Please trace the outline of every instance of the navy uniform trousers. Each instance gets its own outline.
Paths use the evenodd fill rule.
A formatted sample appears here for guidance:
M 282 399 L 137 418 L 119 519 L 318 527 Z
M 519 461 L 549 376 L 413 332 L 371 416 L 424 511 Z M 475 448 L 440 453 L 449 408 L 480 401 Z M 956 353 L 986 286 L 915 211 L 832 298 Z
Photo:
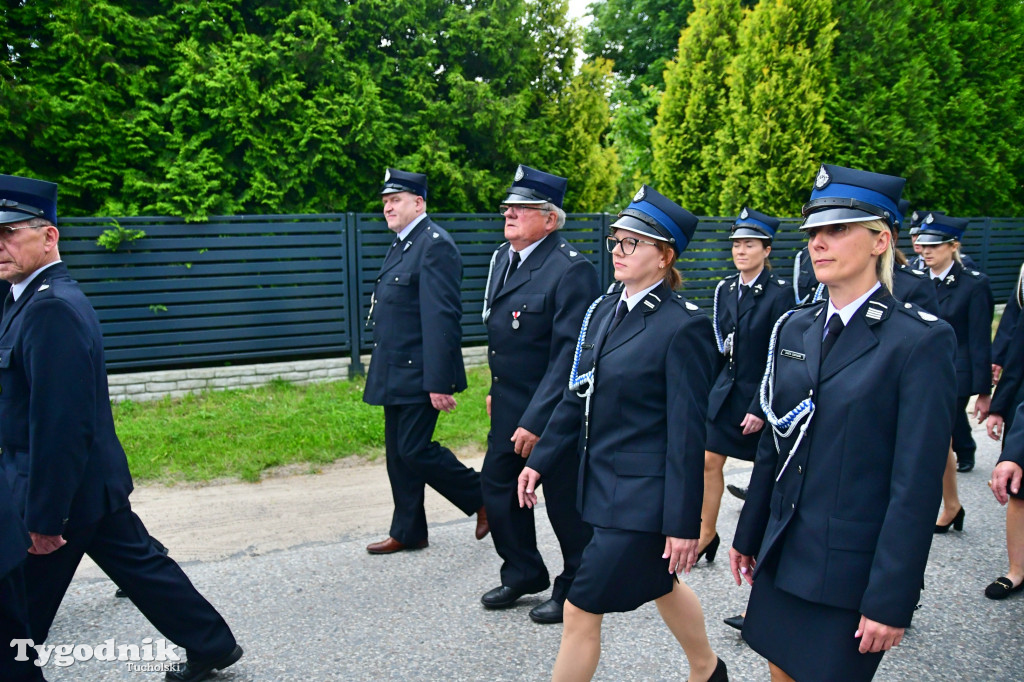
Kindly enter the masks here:
M 454 394 L 467 388 L 461 348 L 461 258 L 452 238 L 425 215 L 403 240 L 397 239 L 388 252 L 376 282 L 373 298 L 374 347 L 363 398 L 365 403 L 384 406 L 387 468 L 395 507 L 389 536 L 411 547 L 427 540 L 427 525 L 423 502 L 425 485 L 429 485 L 469 516 L 483 506 L 478 473 L 462 464 L 449 449 L 432 440 L 439 412 L 430 404 L 429 393 Z
M 31 657 L 25 661 L 16 661 L 17 649 L 8 645 L 14 639 L 31 639 L 23 573 L 23 562 L 31 543 L 28 533 L 12 502 L 11 493 L 4 476 L 0 476 L 0 680 L 7 682 L 24 682 L 43 679 L 41 668 L 34 665 L 35 652 L 32 648 L 25 652 Z
M 13 503 L 30 531 L 46 535 L 63 535 L 68 544 L 47 555 L 28 555 L 24 567 L 32 639 L 37 643 L 44 642 L 62 599 L 83 555 L 87 554 L 101 567 L 164 636 L 185 649 L 192 660 L 207 660 L 223 656 L 235 647 L 235 640 L 225 621 L 197 590 L 173 560 L 155 551 L 150 537 L 128 502 L 132 484 L 125 455 L 115 433 L 109 398 L 101 332 L 96 314 L 61 262 L 38 274 L 4 317 L 0 329 L 0 469 L 11 487 Z
M 566 386 L 576 341 L 586 310 L 600 292 L 596 270 L 588 260 L 556 233 L 546 236 L 506 281 L 510 248 L 507 243 L 498 249 L 492 261 L 487 321 L 492 406 L 488 448 L 481 474 L 481 483 L 495 549 L 503 560 L 500 584 L 530 593 L 542 591 L 548 585 L 549 575 L 537 546 L 533 510 L 518 506 L 518 478 L 527 460 L 514 452 L 511 436 L 519 426 L 540 437 Z M 591 528 L 583 522 L 576 508 L 576 478 L 579 464 L 576 438 L 569 438 L 562 447 L 566 454 L 543 478 L 545 509 L 561 548 L 564 569 L 555 580 L 552 599 L 562 603 L 575 576 L 583 549 L 591 537 Z
M 994 301 L 987 276 L 975 270 L 970 270 L 955 262 L 950 271 L 937 287 L 937 295 L 940 309 L 939 316 L 953 327 L 957 340 L 956 368 L 957 384 L 957 402 L 952 435 L 953 449 L 960 464 L 973 464 L 975 460 L 976 444 L 973 438 L 966 408 L 971 395 L 989 395 L 991 388 L 991 344 Z

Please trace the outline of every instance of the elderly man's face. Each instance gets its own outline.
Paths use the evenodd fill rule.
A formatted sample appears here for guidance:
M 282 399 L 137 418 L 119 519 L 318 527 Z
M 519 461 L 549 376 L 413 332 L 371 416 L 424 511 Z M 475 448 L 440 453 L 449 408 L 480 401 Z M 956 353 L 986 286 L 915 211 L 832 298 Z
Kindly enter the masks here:
M 554 212 L 527 205 L 510 205 L 503 207 L 502 212 L 505 218 L 504 236 L 516 250 L 520 251 L 549 234 L 557 225 L 558 218 Z
M 55 226 L 29 227 L 29 220 L 19 222 L 0 225 L 0 278 L 14 284 L 22 281 L 38 269 L 56 258 L 56 250 L 59 234 Z

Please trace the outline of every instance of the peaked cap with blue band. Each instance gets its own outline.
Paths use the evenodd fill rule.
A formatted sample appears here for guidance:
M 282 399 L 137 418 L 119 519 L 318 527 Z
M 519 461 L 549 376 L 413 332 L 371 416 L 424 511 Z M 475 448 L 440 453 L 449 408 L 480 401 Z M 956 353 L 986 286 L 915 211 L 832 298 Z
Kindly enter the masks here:
M 507 191 L 507 195 L 502 204 L 520 204 L 533 205 L 551 203 L 561 209 L 567 185 L 567 179 L 562 177 L 543 172 L 524 165 L 519 165 L 515 173 L 513 183 Z
M 618 214 L 618 218 L 610 227 L 630 230 L 659 240 L 669 242 L 675 249 L 677 258 L 692 239 L 698 223 L 698 218 L 646 184 L 636 193 L 628 207 Z
M 56 212 L 58 185 L 54 183 L 20 176 L 0 175 L 0 224 L 8 224 L 38 218 L 46 219 L 56 226 L 57 222 Z
M 917 244 L 922 245 L 929 245 L 955 241 L 961 241 L 970 220 L 963 218 L 956 218 L 940 212 L 929 212 L 924 218 L 919 228 Z
M 388 168 L 385 173 L 384 184 L 380 191 L 380 195 L 385 195 L 400 192 L 409 192 L 419 196 L 425 199 L 427 198 L 427 178 L 426 174 L 408 172 L 392 168 Z
M 736 220 L 733 224 L 730 239 L 744 239 L 749 238 L 766 240 L 770 243 L 777 231 L 780 223 L 779 219 L 767 215 L 751 209 L 745 206 Z
M 891 227 L 901 220 L 898 204 L 906 180 L 900 177 L 881 174 L 838 166 L 823 164 L 816 177 L 809 202 L 803 206 L 802 211 L 805 221 L 800 229 L 804 230 L 830 224 L 863 222 L 878 219 L 885 221 Z

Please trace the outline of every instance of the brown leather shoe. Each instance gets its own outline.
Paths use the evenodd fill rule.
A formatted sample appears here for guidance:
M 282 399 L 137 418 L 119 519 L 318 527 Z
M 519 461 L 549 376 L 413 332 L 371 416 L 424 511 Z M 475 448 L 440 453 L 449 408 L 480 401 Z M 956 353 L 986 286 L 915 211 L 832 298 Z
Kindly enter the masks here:
M 412 546 L 408 546 L 403 544 L 389 536 L 383 541 L 372 543 L 366 547 L 367 552 L 373 554 L 388 554 L 406 550 L 415 550 L 422 549 L 428 546 L 428 541 L 424 540 L 417 544 Z
M 475 537 L 477 540 L 481 540 L 489 534 L 490 530 L 486 510 L 484 506 L 481 506 L 477 512 L 477 518 L 475 530 Z

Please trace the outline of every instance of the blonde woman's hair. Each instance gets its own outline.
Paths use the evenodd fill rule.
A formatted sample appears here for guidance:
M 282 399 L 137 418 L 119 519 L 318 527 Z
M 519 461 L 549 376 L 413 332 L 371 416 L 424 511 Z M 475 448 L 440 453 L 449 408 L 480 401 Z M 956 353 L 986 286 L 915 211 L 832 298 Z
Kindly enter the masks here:
M 880 282 L 892 293 L 893 289 L 893 276 L 895 257 L 895 244 L 894 240 L 890 238 L 888 248 L 879 257 L 876 263 L 876 274 Z M 887 232 L 890 230 L 888 223 L 880 219 L 874 219 L 859 224 L 872 231 L 879 232 Z

